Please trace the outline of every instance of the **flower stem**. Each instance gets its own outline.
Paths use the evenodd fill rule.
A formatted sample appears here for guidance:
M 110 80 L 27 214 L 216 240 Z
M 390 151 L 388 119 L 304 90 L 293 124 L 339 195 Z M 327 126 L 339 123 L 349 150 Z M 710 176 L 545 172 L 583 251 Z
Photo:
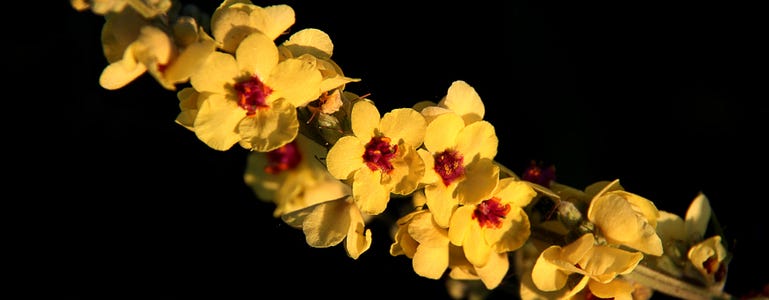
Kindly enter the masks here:
M 630 280 L 649 287 L 654 290 L 683 299 L 726 299 L 731 300 L 736 298 L 722 291 L 713 291 L 683 281 L 652 269 L 643 265 L 638 264 L 632 273 L 621 275 L 626 279 Z

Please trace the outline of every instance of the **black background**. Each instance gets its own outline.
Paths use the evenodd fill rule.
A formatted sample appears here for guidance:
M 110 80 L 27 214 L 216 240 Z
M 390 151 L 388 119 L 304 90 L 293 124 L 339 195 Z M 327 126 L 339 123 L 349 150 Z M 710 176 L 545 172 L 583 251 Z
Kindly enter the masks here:
M 766 96 L 762 52 L 757 47 L 767 36 L 759 27 L 758 9 L 735 2 L 716 1 L 549 3 L 519 1 L 429 5 L 409 1 L 347 2 L 307 1 L 265 1 L 255 5 L 288 4 L 294 8 L 297 20 L 292 29 L 317 28 L 327 32 L 335 43 L 334 58 L 349 77 L 363 78 L 346 89 L 359 94 L 370 93 L 381 112 L 427 100 L 440 100 L 453 80 L 465 80 L 477 90 L 486 105 L 486 119 L 495 125 L 500 142 L 497 160 L 519 173 L 533 160 L 556 165 L 558 181 L 580 188 L 599 180 L 620 179 L 625 189 L 654 201 L 658 208 L 682 215 L 699 191 L 705 192 L 734 249 L 726 291 L 739 296 L 767 284 L 765 246 L 767 235 L 765 177 Z M 247 152 L 237 147 L 225 152 L 211 150 L 186 129 L 173 122 L 179 110 L 175 92 L 164 90 L 147 74 L 118 91 L 102 90 L 97 81 L 106 64 L 98 37 L 104 19 L 89 12 L 77 12 L 62 0 L 49 16 L 33 18 L 44 25 L 8 42 L 11 58 L 3 62 L 12 79 L 7 91 L 22 89 L 21 95 L 10 93 L 7 101 L 22 106 L 6 114 L 16 122 L 7 127 L 8 148 L 22 153 L 8 159 L 9 187 L 18 188 L 7 200 L 23 207 L 9 212 L 18 218 L 9 228 L 20 251 L 11 259 L 22 267 L 13 273 L 20 283 L 33 283 L 27 290 L 79 296 L 164 295 L 236 294 L 263 298 L 302 297 L 332 298 L 403 297 L 448 298 L 443 282 L 417 277 L 406 257 L 390 257 L 388 227 L 371 223 L 375 244 L 356 261 L 348 258 L 341 247 L 317 249 L 306 246 L 303 234 L 272 217 L 273 205 L 259 201 L 241 180 Z M 219 1 L 197 1 L 211 13 Z M 15 22 L 10 31 L 25 33 L 26 24 Z M 510 294 L 500 288 L 499 297 Z

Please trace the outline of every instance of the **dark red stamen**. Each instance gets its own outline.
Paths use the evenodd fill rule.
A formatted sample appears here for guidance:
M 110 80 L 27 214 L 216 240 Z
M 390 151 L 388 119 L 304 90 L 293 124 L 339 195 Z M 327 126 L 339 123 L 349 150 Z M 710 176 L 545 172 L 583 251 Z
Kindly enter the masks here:
M 457 151 L 452 149 L 448 149 L 443 152 L 438 153 L 434 156 L 435 162 L 434 169 L 440 176 L 445 186 L 449 186 L 454 181 L 463 177 L 465 173 L 463 163 L 463 156 Z
M 544 168 L 539 164 L 532 161 L 529 167 L 524 171 L 522 175 L 522 179 L 527 181 L 541 185 L 549 188 L 551 182 L 555 181 L 556 177 L 555 172 L 555 168 L 552 164 L 548 167 Z
M 266 103 L 266 98 L 272 93 L 272 89 L 260 81 L 258 77 L 254 75 L 247 80 L 235 84 L 234 87 L 238 94 L 239 106 L 247 111 L 247 116 L 251 116 L 254 115 L 257 109 L 264 109 L 269 107 Z
M 394 168 L 390 160 L 396 155 L 398 149 L 398 145 L 390 145 L 391 139 L 383 136 L 381 137 L 372 137 L 370 141 L 365 146 L 365 151 L 363 155 L 363 159 L 367 166 L 373 171 L 380 170 L 384 173 L 390 173 Z
M 294 169 L 300 162 L 302 158 L 295 141 L 293 141 L 281 147 L 266 153 L 267 157 L 267 165 L 265 168 L 265 172 L 269 174 L 277 174 L 283 171 Z
M 496 228 L 500 228 L 503 220 L 509 212 L 511 208 L 509 204 L 501 205 L 500 203 L 500 199 L 496 197 L 491 198 L 483 201 L 477 205 L 475 210 L 474 210 L 472 218 L 478 220 L 480 227 Z

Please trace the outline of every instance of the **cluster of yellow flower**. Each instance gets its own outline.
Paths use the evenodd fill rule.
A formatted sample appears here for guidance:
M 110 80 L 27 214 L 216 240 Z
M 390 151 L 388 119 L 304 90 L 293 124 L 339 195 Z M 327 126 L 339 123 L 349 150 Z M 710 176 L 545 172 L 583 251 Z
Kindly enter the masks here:
M 355 260 L 372 245 L 372 233 L 366 222 L 387 210 L 392 197 L 412 197 L 407 211 L 394 225 L 390 255 L 410 257 L 415 273 L 427 278 L 482 282 L 487 291 L 499 286 L 513 266 L 520 279 L 520 296 L 525 299 L 649 298 L 652 290 L 687 298 L 730 297 L 723 292 L 729 255 L 719 232 L 707 232 L 712 219 L 708 199 L 700 194 L 692 203 L 684 218 L 658 209 L 653 202 L 623 189 L 617 180 L 597 182 L 581 191 L 549 180 L 519 176 L 494 160 L 499 142 L 493 125 L 484 119 L 485 107 L 474 87 L 462 80 L 453 81 L 440 102 L 421 102 L 381 114 L 372 100 L 345 90 L 346 85 L 361 80 L 347 76 L 332 58 L 334 46 L 329 35 L 315 28 L 300 29 L 285 37 L 296 20 L 290 5 L 257 6 L 248 0 L 224 0 L 210 16 L 171 0 L 121 0 L 102 1 L 70 0 L 73 8 L 106 16 L 101 40 L 108 63 L 99 80 L 103 89 L 119 89 L 147 72 L 163 87 L 177 92 L 180 110 L 176 121 L 213 149 L 227 151 L 236 144 L 251 151 L 244 179 L 261 200 L 275 203 L 274 216 L 303 231 L 309 246 L 330 247 L 343 243 L 348 255 Z

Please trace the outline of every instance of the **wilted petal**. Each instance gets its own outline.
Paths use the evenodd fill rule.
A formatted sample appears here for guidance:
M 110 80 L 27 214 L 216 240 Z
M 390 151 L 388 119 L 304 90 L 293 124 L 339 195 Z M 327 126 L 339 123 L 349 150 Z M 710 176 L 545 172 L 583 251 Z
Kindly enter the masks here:
M 238 128 L 241 138 L 240 143 L 244 148 L 263 152 L 271 151 L 280 147 L 293 140 L 298 135 L 299 124 L 296 113 L 296 109 L 293 106 L 282 99 L 275 101 L 270 109 L 256 111 L 255 115 L 246 117 L 239 123 Z
M 592 278 L 603 283 L 606 283 L 614 279 L 617 275 L 631 272 L 643 258 L 643 254 L 639 252 L 629 252 L 617 248 L 606 246 L 594 246 L 590 252 L 577 262 L 580 267 Z
M 591 293 L 596 296 L 602 298 L 606 299 L 623 300 L 632 300 L 633 298 L 632 294 L 634 290 L 633 286 L 630 282 L 623 280 L 619 279 L 615 279 L 607 283 L 603 283 L 596 281 L 592 280 L 588 282 L 588 287 Z
M 626 197 L 629 193 L 622 191 L 612 191 L 599 196 L 591 201 L 588 211 L 588 219 L 598 227 L 603 235 L 612 243 L 621 244 L 652 255 L 659 256 L 663 253 L 661 241 L 655 229 L 645 217 L 628 199 L 638 199 L 634 197 Z
M 332 201 L 319 204 L 313 210 L 304 220 L 302 227 L 308 244 L 313 247 L 323 248 L 333 246 L 339 244 L 346 236 L 351 223 L 350 215 L 347 210 L 349 209 L 347 201 Z
M 692 246 L 687 253 L 688 260 L 689 259 L 694 267 L 705 276 L 712 278 L 713 274 L 718 270 L 718 264 L 724 260 L 726 256 L 726 250 L 721 241 L 721 236 L 715 235 Z M 708 262 L 708 260 L 716 260 L 712 261 Z M 711 263 L 714 265 L 709 265 Z
M 359 210 L 352 204 L 346 201 L 342 201 L 346 204 L 350 219 L 350 223 L 345 241 L 345 248 L 347 253 L 351 258 L 356 259 L 363 253 L 370 248 L 372 241 L 371 230 L 365 228 L 365 222 Z

